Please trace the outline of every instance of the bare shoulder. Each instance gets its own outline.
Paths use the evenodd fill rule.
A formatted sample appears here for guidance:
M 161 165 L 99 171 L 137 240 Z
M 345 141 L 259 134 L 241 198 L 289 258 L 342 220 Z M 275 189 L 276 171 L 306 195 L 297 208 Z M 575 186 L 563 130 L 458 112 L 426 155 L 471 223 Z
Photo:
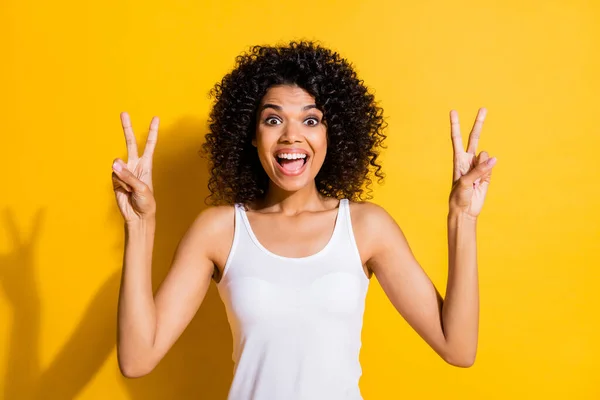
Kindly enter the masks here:
M 391 224 L 395 224 L 395 222 L 391 215 L 381 206 L 368 201 L 358 202 L 350 201 L 350 209 L 353 225 L 356 230 L 365 230 L 373 233 Z
M 191 224 L 185 236 L 197 246 L 203 249 L 205 254 L 214 264 L 217 269 L 222 270 L 233 240 L 234 230 L 234 206 L 227 205 L 225 206 L 217 206 L 206 208 L 199 213 Z
M 400 230 L 392 216 L 381 206 L 371 202 L 366 201 L 362 202 L 350 202 L 350 210 L 352 226 L 356 241 L 363 263 L 367 263 L 380 251 L 381 247 L 398 237 Z
M 193 222 L 192 226 L 196 229 L 203 231 L 207 230 L 207 231 L 216 233 L 220 230 L 227 230 L 227 226 L 230 225 L 230 228 L 233 229 L 234 217 L 234 207 L 230 205 L 226 205 L 224 206 L 215 206 L 207 208 L 198 213 L 198 214 Z

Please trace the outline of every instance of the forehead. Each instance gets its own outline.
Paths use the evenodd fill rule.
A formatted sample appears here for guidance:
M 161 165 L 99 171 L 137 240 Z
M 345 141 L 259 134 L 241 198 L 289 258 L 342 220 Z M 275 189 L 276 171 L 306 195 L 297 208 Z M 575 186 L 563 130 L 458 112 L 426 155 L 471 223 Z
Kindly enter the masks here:
M 285 108 L 287 107 L 292 108 L 300 108 L 315 103 L 314 97 L 301 87 L 289 85 L 277 85 L 279 86 L 274 86 L 268 89 L 261 101 L 261 105 L 266 104 L 275 104 L 280 105 Z

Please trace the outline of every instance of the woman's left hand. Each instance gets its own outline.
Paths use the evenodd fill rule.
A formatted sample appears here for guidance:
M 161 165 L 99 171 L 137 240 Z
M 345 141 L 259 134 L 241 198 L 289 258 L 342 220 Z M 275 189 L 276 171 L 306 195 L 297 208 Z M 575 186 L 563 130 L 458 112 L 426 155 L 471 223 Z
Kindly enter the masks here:
M 483 151 L 476 155 L 478 141 L 487 111 L 485 108 L 480 108 L 477 115 L 476 120 L 469 136 L 467 151 L 464 151 L 460 129 L 458 114 L 455 110 L 450 111 L 451 134 L 454 153 L 453 162 L 453 183 L 449 200 L 450 212 L 457 212 L 465 214 L 473 218 L 477 218 L 481 211 L 491 178 L 492 169 L 496 161 L 496 157 L 490 158 L 487 152 Z

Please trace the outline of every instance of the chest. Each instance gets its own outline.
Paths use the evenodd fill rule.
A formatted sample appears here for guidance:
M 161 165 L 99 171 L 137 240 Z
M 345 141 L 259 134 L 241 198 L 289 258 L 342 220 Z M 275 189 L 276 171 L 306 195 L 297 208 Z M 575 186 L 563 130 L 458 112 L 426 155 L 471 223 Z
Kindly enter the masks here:
M 255 213 L 249 212 L 246 216 L 249 228 L 261 245 L 271 252 L 280 256 L 294 258 L 306 257 L 317 253 L 325 247 L 333 235 L 337 221 L 338 215 L 337 209 L 322 212 L 310 213 L 291 217 L 287 216 Z

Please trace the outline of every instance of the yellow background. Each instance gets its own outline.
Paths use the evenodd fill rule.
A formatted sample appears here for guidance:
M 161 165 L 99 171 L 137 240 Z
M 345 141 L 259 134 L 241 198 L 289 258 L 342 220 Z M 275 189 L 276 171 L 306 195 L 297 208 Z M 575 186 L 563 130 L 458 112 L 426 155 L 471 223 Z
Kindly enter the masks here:
M 195 154 L 202 144 L 210 103 L 207 92 L 233 65 L 235 56 L 253 44 L 269 44 L 301 38 L 318 40 L 352 60 L 361 78 L 374 90 L 388 118 L 388 148 L 383 159 L 387 183 L 376 188 L 374 201 L 388 209 L 403 229 L 419 262 L 443 294 L 447 270 L 446 213 L 452 173 L 448 110 L 458 109 L 465 143 L 478 107 L 489 108 L 479 148 L 499 158 L 478 228 L 481 307 L 479 352 L 474 367 L 465 370 L 445 364 L 393 309 L 375 279 L 371 283 L 364 322 L 361 388 L 366 399 L 600 399 L 599 369 L 600 193 L 600 129 L 597 121 L 600 89 L 600 4 L 595 1 L 391 1 L 252 2 L 240 1 L 54 1 L 3 0 L 0 7 L 1 67 L 0 220 L 0 396 L 12 399 L 65 399 L 224 399 L 231 377 L 231 337 L 222 304 L 213 285 L 196 318 L 156 370 L 143 379 L 129 380 L 119 376 L 115 352 L 116 306 L 123 247 L 123 228 L 111 185 L 111 160 L 127 155 L 118 113 L 129 111 L 141 150 L 152 115 L 162 118 L 154 169 L 158 214 L 154 266 L 155 286 L 165 275 L 178 240 L 203 205 L 207 179 L 205 162 Z

